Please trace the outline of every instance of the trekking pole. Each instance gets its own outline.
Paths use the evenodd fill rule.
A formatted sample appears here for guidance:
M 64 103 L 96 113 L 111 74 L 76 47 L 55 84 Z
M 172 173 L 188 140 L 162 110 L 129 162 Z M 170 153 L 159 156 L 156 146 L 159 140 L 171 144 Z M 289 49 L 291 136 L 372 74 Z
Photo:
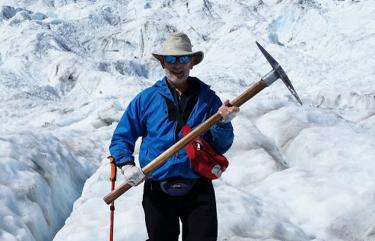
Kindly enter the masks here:
M 111 187 L 111 191 L 114 191 L 115 189 L 115 184 L 116 180 L 117 170 L 115 163 L 115 159 L 111 156 L 110 156 L 106 158 L 108 158 L 110 162 L 111 176 L 110 174 Z M 110 209 L 110 228 L 109 241 L 113 241 L 114 222 L 114 213 L 115 209 L 114 200 L 111 202 Z
M 280 78 L 301 106 L 302 103 L 284 70 L 282 68 L 274 58 L 256 41 L 256 44 L 271 66 L 272 70 L 261 78 L 261 79 L 252 85 L 236 98 L 230 102 L 230 105 L 239 107 L 257 94 L 265 88 L 272 84 Z M 174 155 L 181 149 L 221 120 L 222 116 L 218 113 L 216 113 L 197 127 L 187 135 L 185 136 L 179 141 L 170 147 L 149 163 L 144 167 L 142 169 L 143 173 L 147 176 L 155 169 L 161 165 L 167 160 Z M 125 182 L 118 187 L 117 189 L 106 195 L 103 199 L 107 204 L 109 204 L 132 187 L 132 186 Z

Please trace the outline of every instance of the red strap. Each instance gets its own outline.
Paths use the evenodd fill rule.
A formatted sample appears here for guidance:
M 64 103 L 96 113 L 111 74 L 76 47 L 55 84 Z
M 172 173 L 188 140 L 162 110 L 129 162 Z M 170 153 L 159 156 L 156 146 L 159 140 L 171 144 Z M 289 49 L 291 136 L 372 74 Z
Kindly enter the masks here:
M 181 129 L 181 131 L 183 135 L 184 136 L 185 136 L 191 132 L 192 130 L 192 128 L 190 126 L 186 125 L 184 125 Z

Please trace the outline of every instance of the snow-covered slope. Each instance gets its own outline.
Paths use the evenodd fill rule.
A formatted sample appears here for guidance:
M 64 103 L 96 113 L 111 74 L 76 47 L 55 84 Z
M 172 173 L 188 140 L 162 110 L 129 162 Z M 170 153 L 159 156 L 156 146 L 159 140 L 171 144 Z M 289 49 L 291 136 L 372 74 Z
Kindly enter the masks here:
M 217 196 L 219 219 L 219 240 L 316 241 L 375 241 L 375 184 L 374 180 L 375 158 L 375 2 L 371 0 L 263 0 L 257 1 L 229 0 L 215 1 L 181 0 L 145 1 L 133 0 L 0 0 L 0 161 L 2 168 L 0 179 L 0 241 L 103 240 L 108 238 L 109 209 L 102 199 L 110 190 L 107 149 L 111 135 L 126 106 L 136 93 L 150 85 L 163 76 L 163 71 L 150 54 L 159 49 L 168 32 L 183 31 L 189 35 L 196 49 L 206 52 L 204 61 L 193 69 L 192 74 L 209 83 L 222 99 L 232 99 L 271 69 L 255 44 L 258 40 L 282 65 L 304 103 L 302 107 L 298 105 L 280 80 L 243 106 L 234 123 L 236 138 L 233 147 L 228 153 L 231 165 L 221 179 L 214 182 Z M 147 238 L 141 204 L 142 187 L 135 187 L 116 201 L 115 240 L 141 241 Z

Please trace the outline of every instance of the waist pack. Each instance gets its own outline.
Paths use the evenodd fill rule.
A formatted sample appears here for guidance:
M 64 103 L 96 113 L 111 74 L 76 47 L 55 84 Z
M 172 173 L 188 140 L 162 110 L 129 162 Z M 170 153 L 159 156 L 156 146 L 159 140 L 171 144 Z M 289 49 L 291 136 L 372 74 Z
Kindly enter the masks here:
M 194 170 L 201 175 L 209 179 L 215 179 L 219 178 L 224 171 L 225 171 L 228 166 L 228 161 L 225 156 L 218 153 L 202 138 L 198 137 L 186 146 L 185 147 L 186 152 Z M 191 127 L 185 124 L 182 128 L 182 132 L 183 136 L 185 136 L 192 131 Z
M 196 181 L 195 179 L 175 178 L 170 178 L 168 179 L 160 182 L 160 187 L 162 191 L 166 194 L 170 196 L 183 196 L 189 193 L 190 191 L 193 187 Z

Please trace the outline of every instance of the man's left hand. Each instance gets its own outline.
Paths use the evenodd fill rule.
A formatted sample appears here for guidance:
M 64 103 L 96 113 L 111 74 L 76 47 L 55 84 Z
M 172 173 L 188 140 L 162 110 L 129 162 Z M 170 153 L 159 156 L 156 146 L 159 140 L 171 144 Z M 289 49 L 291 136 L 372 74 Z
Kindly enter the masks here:
M 226 100 L 223 105 L 219 108 L 218 112 L 222 117 L 222 118 L 221 122 L 227 123 L 232 121 L 235 117 L 236 115 L 240 110 L 240 108 L 235 106 L 231 106 L 229 100 Z

